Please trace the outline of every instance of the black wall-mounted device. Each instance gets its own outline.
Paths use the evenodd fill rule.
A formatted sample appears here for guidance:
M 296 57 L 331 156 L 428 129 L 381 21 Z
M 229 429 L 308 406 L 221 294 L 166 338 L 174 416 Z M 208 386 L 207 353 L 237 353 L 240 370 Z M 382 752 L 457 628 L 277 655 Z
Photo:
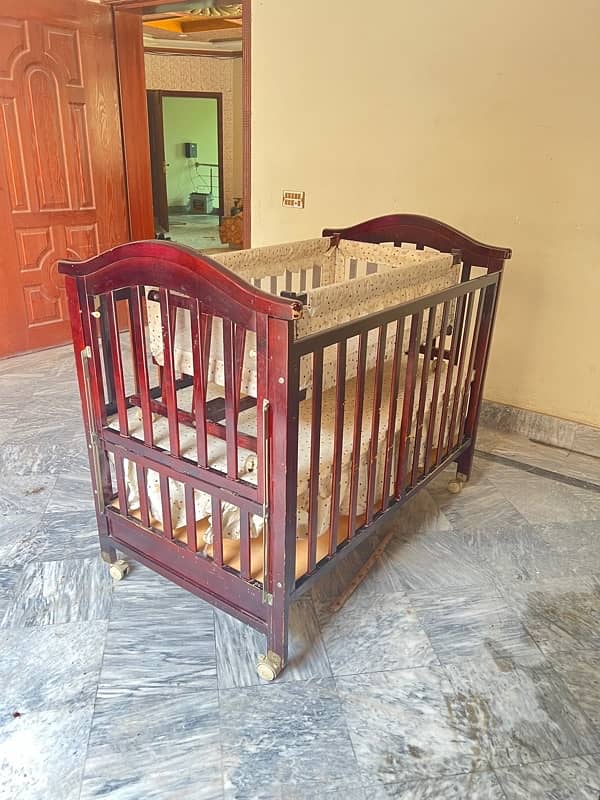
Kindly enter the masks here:
M 197 158 L 197 143 L 186 142 L 184 145 L 184 153 L 186 158 Z

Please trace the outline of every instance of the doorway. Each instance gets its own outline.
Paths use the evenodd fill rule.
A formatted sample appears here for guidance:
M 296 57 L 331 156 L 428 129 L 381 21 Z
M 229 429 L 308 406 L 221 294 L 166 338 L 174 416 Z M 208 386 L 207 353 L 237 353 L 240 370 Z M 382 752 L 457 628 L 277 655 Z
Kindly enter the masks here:
M 224 215 L 223 112 L 223 99 L 221 93 L 149 90 L 147 94 L 154 217 L 156 235 L 203 251 L 223 248 L 219 235 L 219 225 Z

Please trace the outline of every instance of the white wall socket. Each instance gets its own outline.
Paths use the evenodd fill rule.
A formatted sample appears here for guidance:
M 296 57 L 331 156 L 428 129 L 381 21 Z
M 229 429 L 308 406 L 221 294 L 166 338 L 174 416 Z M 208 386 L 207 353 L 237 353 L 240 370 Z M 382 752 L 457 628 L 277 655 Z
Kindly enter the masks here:
M 305 207 L 305 192 L 287 190 L 283 190 L 282 195 L 282 204 L 284 207 L 303 208 Z

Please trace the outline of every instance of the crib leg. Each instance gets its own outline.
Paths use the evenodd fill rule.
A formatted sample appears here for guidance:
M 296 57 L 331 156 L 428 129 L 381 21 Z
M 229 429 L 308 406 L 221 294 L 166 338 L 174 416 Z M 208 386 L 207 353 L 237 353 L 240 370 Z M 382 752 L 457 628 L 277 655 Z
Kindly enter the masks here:
M 110 545 L 101 544 L 101 557 L 104 562 L 110 565 L 114 564 L 118 559 L 117 553 L 114 547 Z
M 461 492 L 464 485 L 469 479 L 471 474 L 473 461 L 474 447 L 472 446 L 457 459 L 457 468 L 456 477 L 450 480 L 447 487 L 449 492 L 456 494 Z
M 271 624 L 267 637 L 267 654 L 259 657 L 256 669 L 258 674 L 263 680 L 272 681 L 279 675 L 286 665 L 288 650 L 288 616 L 287 609 L 284 609 L 282 613 L 277 614 L 273 613 Z
M 123 579 L 129 572 L 129 564 L 124 560 L 118 558 L 115 548 L 110 545 L 101 544 L 101 554 L 102 560 L 110 565 L 109 572 L 114 581 L 118 581 Z

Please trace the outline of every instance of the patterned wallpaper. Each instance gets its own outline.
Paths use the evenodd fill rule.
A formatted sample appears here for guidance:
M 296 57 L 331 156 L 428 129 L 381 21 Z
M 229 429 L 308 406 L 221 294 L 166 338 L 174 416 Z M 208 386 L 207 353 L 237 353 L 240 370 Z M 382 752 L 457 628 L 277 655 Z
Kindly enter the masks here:
M 241 188 L 234 186 L 234 148 L 233 59 L 221 59 L 198 56 L 174 56 L 145 53 L 145 65 L 147 89 L 158 89 L 180 91 L 196 91 L 221 92 L 223 97 L 223 154 L 224 210 L 227 215 L 233 201 L 233 197 L 241 195 Z

